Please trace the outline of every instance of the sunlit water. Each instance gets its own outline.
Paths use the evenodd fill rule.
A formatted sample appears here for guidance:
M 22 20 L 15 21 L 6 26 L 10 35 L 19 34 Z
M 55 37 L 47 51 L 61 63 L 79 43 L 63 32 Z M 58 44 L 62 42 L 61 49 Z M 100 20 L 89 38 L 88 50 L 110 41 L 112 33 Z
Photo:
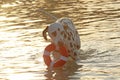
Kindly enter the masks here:
M 120 1 L 118 0 L 3 0 L 5 1 L 0 1 L 0 80 L 120 80 Z M 80 60 L 77 62 L 79 66 L 73 65 L 75 64 L 69 63 L 71 64 L 68 69 L 61 70 L 57 70 L 53 72 L 52 73 L 47 70 L 42 58 L 43 51 L 46 45 L 50 44 L 44 40 L 43 39 L 42 34 L 41 34 L 43 29 L 49 24 L 55 21 L 53 19 L 43 12 L 42 12 L 38 9 L 43 9 L 50 13 L 59 18 L 62 17 L 68 17 L 73 20 L 74 23 L 80 35 L 82 45 L 81 46 Z

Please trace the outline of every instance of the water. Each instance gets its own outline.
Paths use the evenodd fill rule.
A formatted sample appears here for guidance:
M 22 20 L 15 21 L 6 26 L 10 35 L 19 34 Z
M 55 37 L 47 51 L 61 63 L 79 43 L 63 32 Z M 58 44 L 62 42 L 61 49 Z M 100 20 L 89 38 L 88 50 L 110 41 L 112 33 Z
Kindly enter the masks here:
M 5 0 L 4 1 L 0 1 L 0 80 L 120 80 L 120 6 L 120 1 L 118 0 L 58 0 Z M 54 22 L 54 19 L 53 19 L 44 13 L 38 10 L 41 8 L 54 15 L 59 18 L 62 17 L 68 17 L 73 20 L 74 23 L 76 27 L 79 32 L 81 39 L 81 44 L 82 42 L 81 49 L 82 49 L 80 55 L 81 60 L 79 61 L 78 62 L 78 66 L 72 63 L 69 63 L 72 65 L 68 66 L 68 69 L 62 70 L 57 70 L 51 73 L 52 72 L 47 71 L 47 70 L 42 58 L 43 51 L 46 45 L 50 44 L 44 40 L 43 39 L 42 34 L 41 34 L 46 25 L 52 22 Z

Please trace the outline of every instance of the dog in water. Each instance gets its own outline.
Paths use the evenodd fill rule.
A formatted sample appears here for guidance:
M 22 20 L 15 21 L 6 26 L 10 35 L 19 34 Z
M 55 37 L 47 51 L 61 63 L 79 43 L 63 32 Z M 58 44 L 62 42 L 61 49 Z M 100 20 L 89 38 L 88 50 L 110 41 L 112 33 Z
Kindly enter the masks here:
M 68 62 L 69 57 L 75 61 L 76 61 L 77 57 L 78 53 L 79 55 L 79 50 L 81 46 L 80 39 L 79 35 L 73 23 L 70 19 L 66 18 L 61 18 L 56 21 L 57 22 L 52 23 L 46 27 L 43 31 L 43 36 L 45 40 L 48 40 L 47 36 L 47 32 L 49 37 L 50 37 L 50 41 L 51 43 L 47 46 L 46 47 L 44 51 L 43 57 L 44 61 L 48 68 L 53 69 L 51 68 L 63 67 L 66 63 L 67 62 Z M 53 60 L 50 55 L 52 54 L 53 56 Z

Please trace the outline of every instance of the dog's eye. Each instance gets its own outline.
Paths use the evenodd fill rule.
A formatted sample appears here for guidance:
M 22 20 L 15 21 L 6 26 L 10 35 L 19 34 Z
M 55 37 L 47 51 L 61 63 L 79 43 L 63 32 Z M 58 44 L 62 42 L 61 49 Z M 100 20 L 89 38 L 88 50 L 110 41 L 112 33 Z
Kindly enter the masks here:
M 57 33 L 56 31 L 55 31 L 51 33 L 53 37 L 56 37 Z

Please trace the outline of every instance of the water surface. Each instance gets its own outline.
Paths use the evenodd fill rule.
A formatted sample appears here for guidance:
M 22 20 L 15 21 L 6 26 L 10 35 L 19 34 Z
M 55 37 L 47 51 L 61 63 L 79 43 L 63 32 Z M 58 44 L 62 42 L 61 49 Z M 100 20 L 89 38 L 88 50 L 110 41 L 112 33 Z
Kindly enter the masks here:
M 0 1 L 0 80 L 120 80 L 120 6 L 120 1 L 118 0 L 58 0 L 5 0 L 4 1 Z M 55 20 L 40 10 L 41 9 L 43 9 L 49 13 L 50 13 L 58 18 L 64 17 L 68 17 L 73 20 L 74 23 L 80 35 L 81 41 L 81 48 L 82 50 L 80 54 L 80 60 L 76 63 L 78 63 L 78 66 L 74 66 L 74 64 L 67 69 L 60 71 L 62 70 L 58 70 L 56 71 L 51 73 L 47 70 L 42 58 L 44 48 L 50 43 L 43 40 L 42 34 L 41 34 L 43 29 L 49 24 L 55 21 Z

